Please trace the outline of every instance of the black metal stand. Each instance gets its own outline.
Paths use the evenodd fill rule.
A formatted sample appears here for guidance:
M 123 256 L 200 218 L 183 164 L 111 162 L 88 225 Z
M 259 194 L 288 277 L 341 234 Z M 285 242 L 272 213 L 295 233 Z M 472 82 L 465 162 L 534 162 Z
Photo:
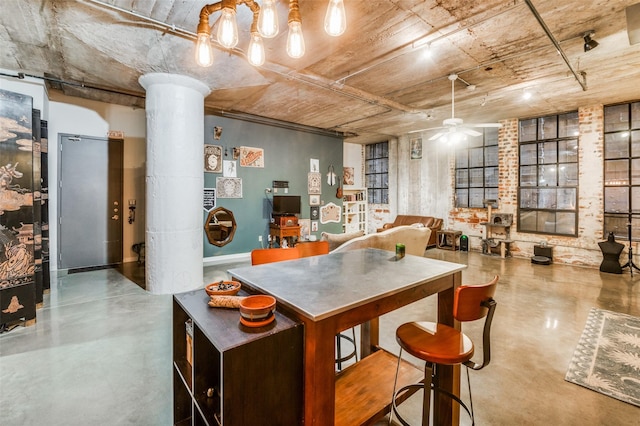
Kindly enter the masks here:
M 632 230 L 631 215 L 629 215 L 629 221 L 627 225 L 628 233 L 629 246 L 628 251 L 628 261 L 626 264 L 622 265 L 622 268 L 629 267 L 630 273 L 632 277 L 633 275 L 633 271 L 634 267 L 635 269 L 640 271 L 640 268 L 634 264 L 633 260 L 632 237 Z

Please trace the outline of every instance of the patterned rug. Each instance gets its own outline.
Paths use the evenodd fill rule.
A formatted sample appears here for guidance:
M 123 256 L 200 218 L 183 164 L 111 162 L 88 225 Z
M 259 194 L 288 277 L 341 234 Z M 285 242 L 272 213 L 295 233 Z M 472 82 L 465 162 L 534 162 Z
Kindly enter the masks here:
M 593 307 L 590 312 L 583 332 L 568 369 L 565 380 L 620 400 L 640 407 L 640 318 L 632 316 L 599 309 Z

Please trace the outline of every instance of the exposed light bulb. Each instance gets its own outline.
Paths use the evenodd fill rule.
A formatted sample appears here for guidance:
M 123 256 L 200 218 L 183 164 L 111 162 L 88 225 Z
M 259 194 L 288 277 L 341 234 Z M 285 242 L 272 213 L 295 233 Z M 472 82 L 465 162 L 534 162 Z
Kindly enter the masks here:
M 255 66 L 262 66 L 265 61 L 265 54 L 264 47 L 262 39 L 258 33 L 253 33 L 251 36 L 251 40 L 249 44 L 247 56 L 249 63 Z
M 301 23 L 298 21 L 290 21 L 286 49 L 289 56 L 293 58 L 299 58 L 303 56 L 305 52 L 305 45 L 301 27 Z
M 219 43 L 225 48 L 230 49 L 234 48 L 238 42 L 238 31 L 236 19 L 236 11 L 231 8 L 223 8 L 220 20 L 218 24 L 217 37 Z
M 265 38 L 272 38 L 276 36 L 279 32 L 279 28 L 275 0 L 265 0 L 262 5 L 258 19 L 258 30 L 261 36 Z
M 346 31 L 346 15 L 343 0 L 329 0 L 329 3 L 325 17 L 324 24 L 324 28 L 327 34 L 331 36 L 340 36 Z
M 200 66 L 207 67 L 211 66 L 213 63 L 213 49 L 209 39 L 210 39 L 209 34 L 203 33 L 199 33 L 197 39 L 195 57 L 196 61 Z

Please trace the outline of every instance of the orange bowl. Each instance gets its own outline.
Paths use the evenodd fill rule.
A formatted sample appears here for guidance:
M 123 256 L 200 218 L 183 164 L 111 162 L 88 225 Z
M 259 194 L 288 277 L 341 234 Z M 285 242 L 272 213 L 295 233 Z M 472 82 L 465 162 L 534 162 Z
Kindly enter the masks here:
M 267 295 L 253 295 L 245 298 L 240 301 L 240 313 L 243 318 L 248 321 L 262 321 L 274 314 L 276 305 L 276 300 L 274 297 Z
M 241 287 L 241 283 L 237 281 L 225 281 L 223 280 L 218 282 L 212 283 L 205 286 L 205 290 L 209 296 L 235 295 L 240 291 Z

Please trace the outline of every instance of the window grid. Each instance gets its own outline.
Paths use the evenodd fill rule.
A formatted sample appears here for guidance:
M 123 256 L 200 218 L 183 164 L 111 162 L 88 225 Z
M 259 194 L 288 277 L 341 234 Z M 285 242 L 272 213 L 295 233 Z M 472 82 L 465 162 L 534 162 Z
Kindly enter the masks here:
M 572 112 L 564 114 L 519 120 L 519 177 L 518 200 L 518 232 L 553 234 L 556 235 L 577 236 L 578 157 L 578 112 Z
M 497 200 L 492 206 L 497 208 L 498 188 L 498 128 L 485 128 L 482 135 L 475 137 L 469 137 L 464 141 L 460 141 L 456 150 L 455 191 L 455 208 L 481 208 L 486 207 L 485 200 Z
M 388 142 L 380 142 L 382 143 L 369 144 L 365 146 L 365 180 L 368 191 L 368 204 L 388 204 Z
M 604 106 L 604 236 L 613 231 L 618 239 L 640 241 L 640 102 Z

